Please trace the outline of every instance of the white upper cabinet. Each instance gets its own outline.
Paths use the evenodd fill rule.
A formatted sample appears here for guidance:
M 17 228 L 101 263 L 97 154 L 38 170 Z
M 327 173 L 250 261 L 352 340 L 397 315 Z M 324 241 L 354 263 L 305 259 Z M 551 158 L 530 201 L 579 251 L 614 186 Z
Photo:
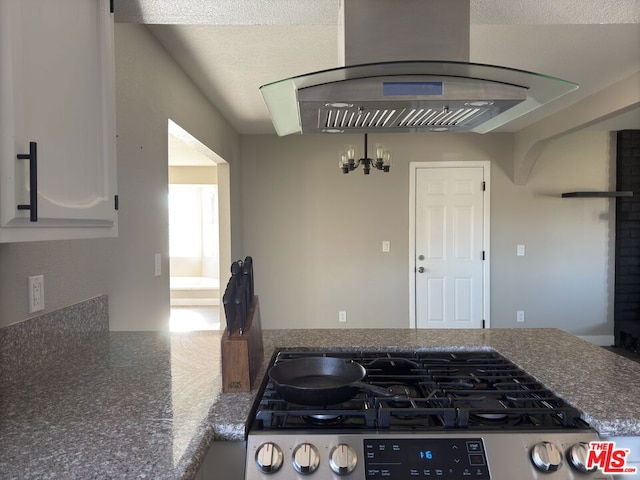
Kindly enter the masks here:
M 0 0 L 0 242 L 108 237 L 117 235 L 116 186 L 115 84 L 113 21 L 109 0 Z M 30 154 L 31 150 L 37 152 L 37 168 Z

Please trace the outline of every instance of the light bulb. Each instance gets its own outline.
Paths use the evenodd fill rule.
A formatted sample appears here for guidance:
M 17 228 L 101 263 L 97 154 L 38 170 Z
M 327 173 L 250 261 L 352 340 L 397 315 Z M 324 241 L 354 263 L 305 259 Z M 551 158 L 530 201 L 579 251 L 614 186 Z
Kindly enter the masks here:
M 355 159 L 355 150 L 353 146 L 349 145 L 347 148 L 347 153 L 348 159 Z
M 389 151 L 385 151 L 383 155 L 383 170 L 384 172 L 388 172 L 390 171 L 391 163 L 391 154 Z

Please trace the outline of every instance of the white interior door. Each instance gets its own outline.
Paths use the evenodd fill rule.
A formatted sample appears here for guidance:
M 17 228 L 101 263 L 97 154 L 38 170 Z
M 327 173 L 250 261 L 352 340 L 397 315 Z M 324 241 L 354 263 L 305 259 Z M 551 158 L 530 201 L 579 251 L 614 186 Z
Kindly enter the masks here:
M 440 167 L 417 168 L 415 172 L 415 264 L 414 280 L 415 290 L 415 325 L 419 328 L 483 328 L 485 319 L 485 273 L 486 255 L 485 240 L 488 236 L 485 230 L 485 177 L 489 166 L 478 161 L 479 166 Z

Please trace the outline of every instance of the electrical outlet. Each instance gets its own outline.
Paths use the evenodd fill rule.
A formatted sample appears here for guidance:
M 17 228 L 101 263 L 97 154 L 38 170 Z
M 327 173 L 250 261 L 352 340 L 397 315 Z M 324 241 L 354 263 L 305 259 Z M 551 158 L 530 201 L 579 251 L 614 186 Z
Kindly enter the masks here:
M 346 311 L 339 311 L 339 322 L 344 323 L 348 322 L 347 321 L 347 315 Z
M 517 253 L 516 251 L 517 256 L 525 256 L 525 245 L 521 244 L 517 245 Z
M 44 310 L 44 279 L 43 275 L 34 276 L 28 277 L 29 293 L 29 313 L 33 313 L 39 311 Z
M 517 311 L 517 322 L 521 322 L 519 323 L 525 322 L 525 312 L 523 311 Z

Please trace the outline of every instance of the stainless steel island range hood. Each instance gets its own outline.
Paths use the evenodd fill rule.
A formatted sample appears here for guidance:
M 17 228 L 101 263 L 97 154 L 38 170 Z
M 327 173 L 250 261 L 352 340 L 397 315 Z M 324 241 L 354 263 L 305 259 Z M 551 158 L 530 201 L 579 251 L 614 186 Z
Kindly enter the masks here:
M 465 132 L 485 133 L 578 88 L 577 84 L 540 74 L 499 66 L 469 63 L 469 0 L 341 0 L 342 37 L 340 43 L 344 43 L 344 67 L 310 73 L 274 82 L 260 87 L 277 133 L 281 136 L 296 133 Z

